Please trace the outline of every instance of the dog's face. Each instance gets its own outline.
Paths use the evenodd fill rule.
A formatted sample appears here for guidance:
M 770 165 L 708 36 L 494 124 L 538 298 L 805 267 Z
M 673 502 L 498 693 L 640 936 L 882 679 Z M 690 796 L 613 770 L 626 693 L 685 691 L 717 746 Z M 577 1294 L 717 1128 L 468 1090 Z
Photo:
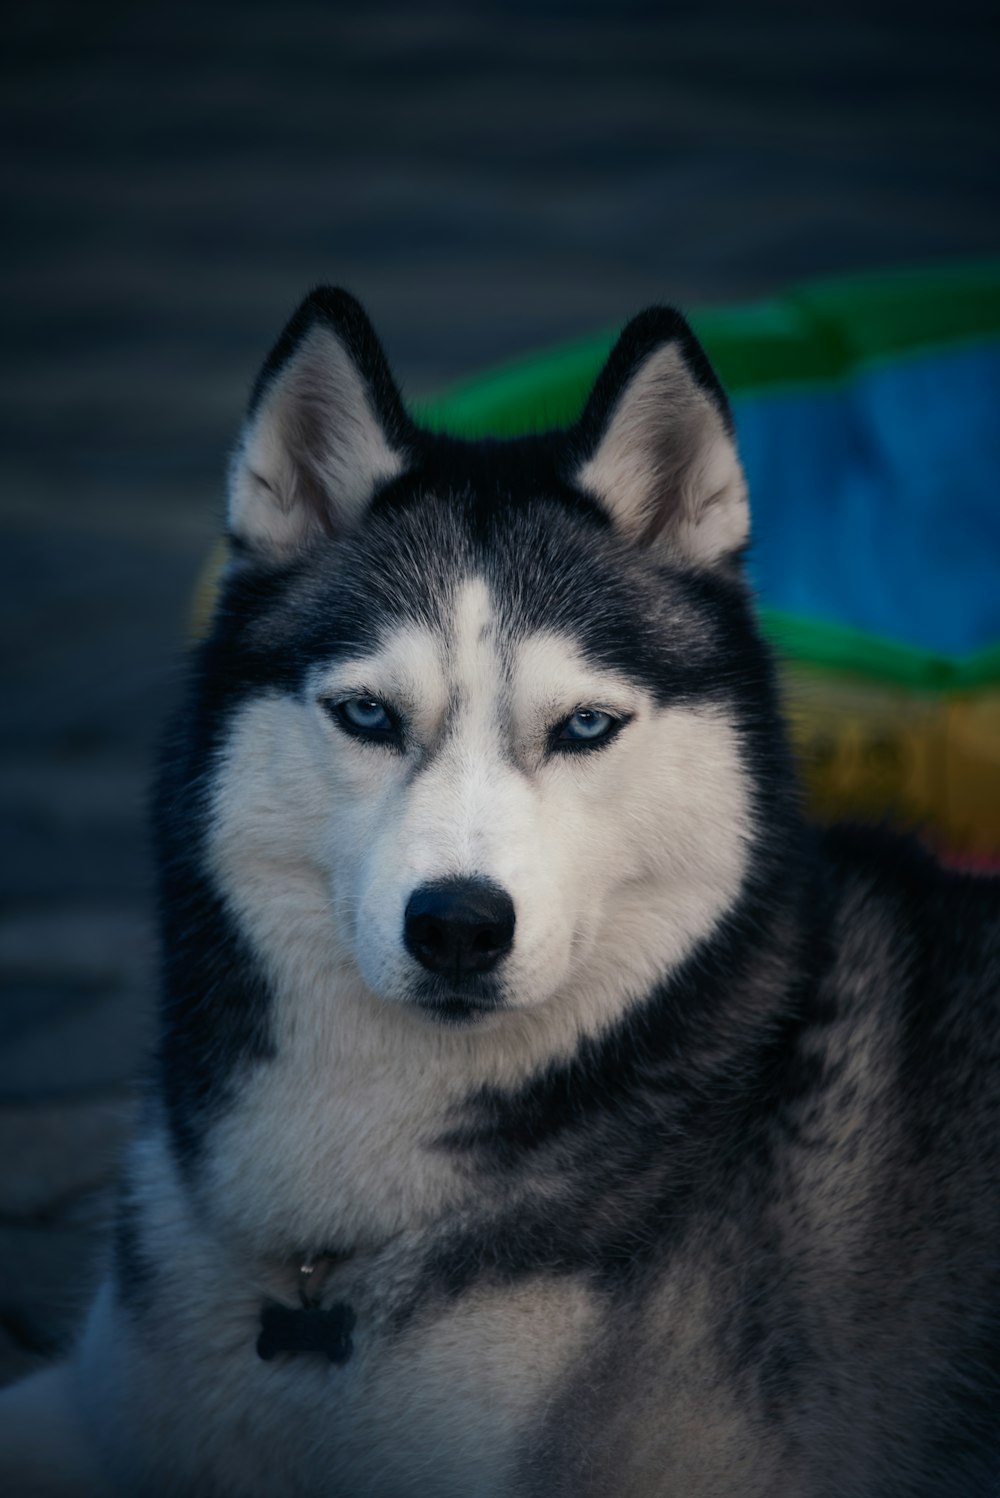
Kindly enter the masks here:
M 744 608 L 736 557 L 746 538 L 747 506 L 724 399 L 684 324 L 673 314 L 648 314 L 626 331 L 575 430 L 512 444 L 462 444 L 421 434 L 406 419 L 370 328 L 350 299 L 321 292 L 304 305 L 264 369 L 232 474 L 231 527 L 239 547 L 219 622 L 232 683 L 212 780 L 210 862 L 217 887 L 282 984 L 355 968 L 376 1000 L 413 1007 L 434 1023 L 502 1023 L 505 1012 L 556 1003 L 570 990 L 594 1024 L 687 955 L 738 896 L 754 822 L 733 645 Z

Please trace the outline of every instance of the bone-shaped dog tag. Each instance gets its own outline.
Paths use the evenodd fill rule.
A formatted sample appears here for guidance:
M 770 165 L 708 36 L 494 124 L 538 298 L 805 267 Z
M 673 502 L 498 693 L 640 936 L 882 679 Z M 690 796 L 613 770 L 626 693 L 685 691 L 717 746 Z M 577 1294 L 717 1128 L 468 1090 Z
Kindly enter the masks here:
M 327 1309 L 311 1306 L 293 1308 L 277 1304 L 264 1305 L 261 1312 L 261 1329 L 257 1343 L 258 1356 L 269 1361 L 278 1353 L 315 1352 L 325 1354 L 333 1364 L 343 1364 L 351 1357 L 353 1346 L 351 1335 L 357 1317 L 349 1305 L 339 1303 Z

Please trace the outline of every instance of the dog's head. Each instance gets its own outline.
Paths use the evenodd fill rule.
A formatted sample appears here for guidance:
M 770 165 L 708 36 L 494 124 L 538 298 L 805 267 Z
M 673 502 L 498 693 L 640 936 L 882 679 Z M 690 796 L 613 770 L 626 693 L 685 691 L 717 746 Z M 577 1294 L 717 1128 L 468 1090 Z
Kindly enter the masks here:
M 572 1002 L 588 1028 L 684 959 L 738 899 L 758 822 L 752 747 L 767 661 L 751 626 L 740 563 L 748 535 L 748 502 L 725 395 L 688 326 L 675 311 L 654 308 L 627 325 L 575 427 L 508 442 L 467 443 L 422 431 L 408 418 L 374 333 L 359 305 L 343 292 L 319 290 L 300 307 L 261 371 L 232 468 L 228 517 L 234 556 L 203 663 L 203 701 L 212 707 L 206 858 L 216 892 L 279 986 L 329 984 L 331 1003 L 344 966 L 360 974 L 375 1003 L 417 1007 L 432 1021 L 476 1021 L 514 1009 Z

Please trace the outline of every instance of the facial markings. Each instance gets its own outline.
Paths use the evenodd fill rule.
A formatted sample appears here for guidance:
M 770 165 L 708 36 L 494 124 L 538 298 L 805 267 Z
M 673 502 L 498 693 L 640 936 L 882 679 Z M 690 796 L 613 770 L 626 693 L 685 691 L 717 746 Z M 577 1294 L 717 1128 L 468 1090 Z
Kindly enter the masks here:
M 606 713 L 617 721 L 632 720 L 644 709 L 644 694 L 612 673 L 597 671 L 577 652 L 570 641 L 558 634 L 538 633 L 525 640 L 517 646 L 512 675 L 512 716 L 517 728 L 521 755 L 537 767 L 547 755 L 551 733 L 578 711 Z
M 325 704 L 335 704 L 347 699 L 370 697 L 382 702 L 402 720 L 405 752 L 431 748 L 440 732 L 440 725 L 447 711 L 448 699 L 443 653 L 439 637 L 423 626 L 403 626 L 391 634 L 377 653 L 338 662 L 335 668 L 313 679 L 312 692 Z
M 506 672 L 498 645 L 495 615 L 488 585 L 481 576 L 473 576 L 462 583 L 457 592 L 446 643 L 450 714 L 447 738 L 461 758 L 503 755 L 501 728 L 507 690 Z
M 566 636 L 552 630 L 519 637 L 516 618 L 508 622 L 482 577 L 470 575 L 457 586 L 440 625 L 412 621 L 392 631 L 379 653 L 336 665 L 323 689 L 379 696 L 408 721 L 402 754 L 377 745 L 330 741 L 331 726 L 324 724 L 331 779 L 329 867 L 337 908 L 353 912 L 352 935 L 361 972 L 376 993 L 405 1001 L 413 992 L 413 962 L 401 940 L 407 899 L 423 884 L 453 877 L 485 877 L 506 891 L 517 909 L 516 941 L 498 976 L 513 1006 L 536 1004 L 571 981 L 615 993 L 626 979 L 637 991 L 690 949 L 738 887 L 744 853 L 745 787 L 731 726 L 707 705 L 679 703 L 660 708 L 637 682 L 594 664 Z M 609 715 L 623 726 L 602 745 L 565 752 L 552 747 L 557 728 L 579 712 Z
M 410 621 L 387 635 L 379 652 L 339 662 L 333 670 L 313 680 L 313 690 L 328 706 L 356 698 L 377 699 L 406 722 L 406 752 L 420 754 L 412 770 L 425 769 L 446 746 L 461 757 L 486 755 L 530 773 L 548 753 L 550 737 L 578 712 L 610 715 L 617 723 L 630 721 L 645 701 L 645 693 L 613 673 L 595 669 L 561 634 L 541 632 L 519 640 L 503 630 L 503 618 L 496 615 L 486 580 L 473 575 L 457 588 L 448 628 L 431 629 L 424 622 Z

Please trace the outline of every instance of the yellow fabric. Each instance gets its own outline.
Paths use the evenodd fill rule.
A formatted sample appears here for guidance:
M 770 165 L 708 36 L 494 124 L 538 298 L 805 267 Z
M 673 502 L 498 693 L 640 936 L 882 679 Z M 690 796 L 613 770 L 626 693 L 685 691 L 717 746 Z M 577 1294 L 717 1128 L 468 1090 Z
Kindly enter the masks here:
M 958 694 L 920 693 L 813 667 L 794 665 L 785 670 L 786 703 L 811 811 L 820 818 L 886 819 L 903 826 L 920 828 L 939 849 L 975 860 L 1000 860 L 1000 689 Z

